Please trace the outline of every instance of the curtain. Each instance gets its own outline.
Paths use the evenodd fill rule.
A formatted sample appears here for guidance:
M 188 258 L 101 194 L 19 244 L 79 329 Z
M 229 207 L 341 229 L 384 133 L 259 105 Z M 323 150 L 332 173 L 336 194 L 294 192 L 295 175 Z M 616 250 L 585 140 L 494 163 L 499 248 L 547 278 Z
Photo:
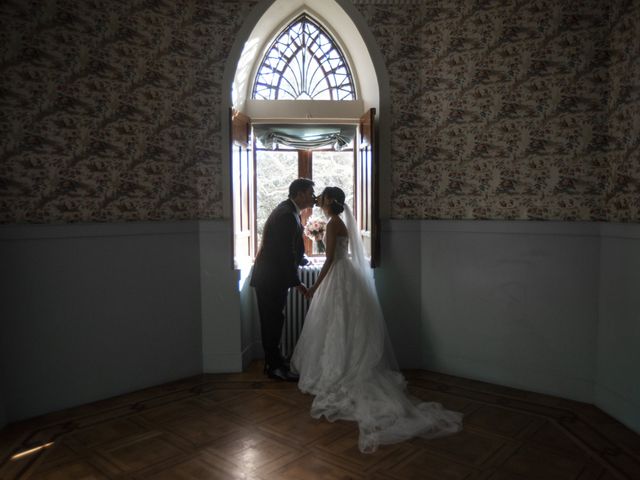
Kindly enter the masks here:
M 307 150 L 324 147 L 332 147 L 339 151 L 351 144 L 355 135 L 355 125 L 279 125 L 259 124 L 254 126 L 254 133 L 258 141 L 267 149 L 274 149 L 279 145 L 285 146 L 297 149 Z

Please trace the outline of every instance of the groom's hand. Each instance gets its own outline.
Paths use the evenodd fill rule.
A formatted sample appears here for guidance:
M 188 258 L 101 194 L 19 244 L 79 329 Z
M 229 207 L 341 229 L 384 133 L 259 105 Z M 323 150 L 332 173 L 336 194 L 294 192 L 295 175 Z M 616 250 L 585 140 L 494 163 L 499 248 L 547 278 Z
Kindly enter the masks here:
M 295 287 L 298 291 L 301 294 L 306 297 L 307 297 L 308 291 L 306 286 L 302 283 Z

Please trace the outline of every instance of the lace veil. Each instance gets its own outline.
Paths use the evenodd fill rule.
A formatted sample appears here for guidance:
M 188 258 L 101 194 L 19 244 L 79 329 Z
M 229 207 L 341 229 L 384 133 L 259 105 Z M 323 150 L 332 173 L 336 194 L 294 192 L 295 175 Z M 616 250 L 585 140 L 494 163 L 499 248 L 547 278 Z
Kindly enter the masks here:
M 384 353 L 381 360 L 381 366 L 393 370 L 399 370 L 398 364 L 395 356 L 379 301 L 373 275 L 373 270 L 370 265 L 370 262 L 365 253 L 364 246 L 358 225 L 349 206 L 345 202 L 344 207 L 344 214 L 345 222 L 348 232 L 349 244 L 352 262 L 365 281 L 370 293 L 370 298 L 375 302 L 375 306 L 374 310 L 375 314 L 380 316 L 380 323 L 384 331 Z

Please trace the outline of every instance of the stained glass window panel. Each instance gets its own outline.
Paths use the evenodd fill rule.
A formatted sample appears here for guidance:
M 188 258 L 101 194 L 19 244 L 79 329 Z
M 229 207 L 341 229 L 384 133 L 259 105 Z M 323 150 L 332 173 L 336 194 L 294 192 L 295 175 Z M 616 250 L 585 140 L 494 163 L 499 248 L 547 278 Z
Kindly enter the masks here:
M 343 53 L 327 32 L 307 15 L 302 15 L 293 22 L 278 36 L 269 49 L 261 64 L 255 79 L 252 98 L 266 100 L 355 100 L 355 90 L 352 75 Z

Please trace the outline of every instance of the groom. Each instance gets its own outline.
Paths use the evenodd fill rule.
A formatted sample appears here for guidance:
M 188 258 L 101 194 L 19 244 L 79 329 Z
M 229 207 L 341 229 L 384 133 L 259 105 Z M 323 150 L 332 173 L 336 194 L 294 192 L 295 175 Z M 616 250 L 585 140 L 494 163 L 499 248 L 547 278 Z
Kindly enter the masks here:
M 301 211 L 315 205 L 314 181 L 304 178 L 300 178 L 290 183 L 288 199 L 279 204 L 272 212 L 265 223 L 261 245 L 256 257 L 250 285 L 255 288 L 261 325 L 262 342 L 265 355 L 265 370 L 270 378 L 296 382 L 299 377 L 290 371 L 285 360 L 281 355 L 279 347 L 284 320 L 284 309 L 289 287 L 296 287 L 302 294 L 306 294 L 306 286 L 300 281 L 297 271 L 299 266 L 308 263 L 304 256 L 303 229 L 300 217 Z

